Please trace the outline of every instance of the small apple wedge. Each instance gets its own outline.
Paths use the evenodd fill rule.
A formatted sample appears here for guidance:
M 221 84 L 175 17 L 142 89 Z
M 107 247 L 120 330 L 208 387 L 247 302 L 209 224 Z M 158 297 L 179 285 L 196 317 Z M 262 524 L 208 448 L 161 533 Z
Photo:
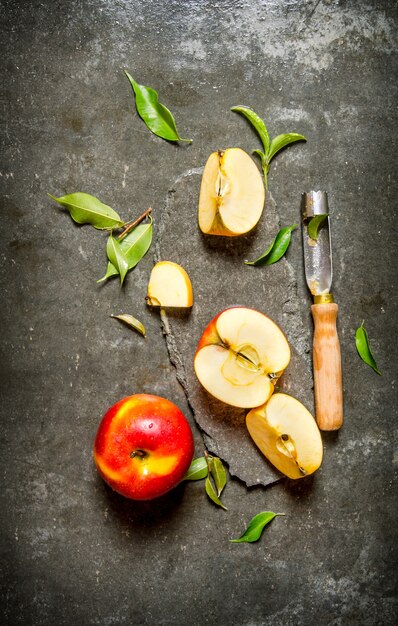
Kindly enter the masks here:
M 275 393 L 264 406 L 252 409 L 246 416 L 246 424 L 249 432 L 256 445 L 271 463 L 281 472 L 292 479 L 298 479 L 313 473 L 318 469 L 321 464 L 323 456 L 323 449 L 321 436 L 315 420 L 307 408 L 296 399 L 284 393 Z
M 263 180 L 254 162 L 246 152 L 239 148 L 230 148 L 223 151 L 219 151 L 211 154 L 205 166 L 202 178 L 199 201 L 198 217 L 200 230 L 206 234 L 229 236 L 243 235 L 253 229 L 260 219 L 264 207 L 265 195 Z
M 237 305 L 225 310 L 218 314 L 207 326 L 198 345 L 194 360 L 194 366 L 197 377 L 205 389 L 213 396 L 229 405 L 242 408 L 251 408 L 265 403 L 273 392 L 275 382 L 290 362 L 290 348 L 282 331 L 271 319 L 256 310 Z
M 151 306 L 188 308 L 193 306 L 193 293 L 191 281 L 186 271 L 179 264 L 169 261 L 162 261 L 155 264 L 151 273 L 147 291 L 147 303 Z

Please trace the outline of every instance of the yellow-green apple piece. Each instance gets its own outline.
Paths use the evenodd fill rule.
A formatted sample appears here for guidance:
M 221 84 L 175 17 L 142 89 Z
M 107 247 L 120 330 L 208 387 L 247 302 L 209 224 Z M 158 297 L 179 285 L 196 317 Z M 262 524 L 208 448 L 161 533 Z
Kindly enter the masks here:
M 246 416 L 246 424 L 249 432 L 256 445 L 266 457 L 280 472 L 293 479 L 298 479 L 313 473 L 318 469 L 321 464 L 323 456 L 323 449 L 321 435 L 315 420 L 305 406 L 296 399 L 284 393 L 275 393 L 264 406 L 253 408 Z
M 260 173 L 251 157 L 243 150 L 239 148 L 230 148 L 223 151 L 215 152 L 211 154 L 205 166 L 202 178 L 199 201 L 198 218 L 201 231 L 206 234 L 229 236 L 236 236 L 244 234 L 253 229 L 260 219 L 264 207 L 265 197 L 264 185 Z
M 176 263 L 169 261 L 160 261 L 153 267 L 148 285 L 146 299 L 148 304 L 152 306 L 188 308 L 193 306 L 193 293 L 191 281 L 187 273 L 183 267 Z
M 195 372 L 200 382 L 209 393 L 226 404 L 242 408 L 250 408 L 261 405 L 268 400 L 274 390 L 274 384 L 287 366 L 290 360 L 290 349 L 285 336 L 278 326 L 268 317 L 256 310 L 240 306 L 235 306 L 220 312 L 207 326 L 198 345 L 194 361 Z

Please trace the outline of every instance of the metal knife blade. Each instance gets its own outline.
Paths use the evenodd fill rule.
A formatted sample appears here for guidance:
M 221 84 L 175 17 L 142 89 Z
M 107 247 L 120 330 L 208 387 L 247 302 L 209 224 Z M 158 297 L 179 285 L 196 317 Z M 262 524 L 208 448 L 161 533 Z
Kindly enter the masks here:
M 304 257 L 305 275 L 308 287 L 316 302 L 322 300 L 324 301 L 326 296 L 330 294 L 332 283 L 332 258 L 331 233 L 327 193 L 322 191 L 310 191 L 302 195 L 301 211 L 302 215 L 302 230 Z M 311 238 L 308 233 L 308 227 L 312 218 L 323 215 L 327 216 L 318 232 L 317 240 Z M 330 302 L 334 300 L 331 298 L 326 299 Z

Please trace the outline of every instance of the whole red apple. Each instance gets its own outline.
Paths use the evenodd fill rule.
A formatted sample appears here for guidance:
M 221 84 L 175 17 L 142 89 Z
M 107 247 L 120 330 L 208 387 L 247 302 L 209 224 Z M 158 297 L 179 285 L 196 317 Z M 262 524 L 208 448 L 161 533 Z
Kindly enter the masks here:
M 191 463 L 194 452 L 194 443 L 191 429 L 187 420 L 178 407 L 168 400 L 158 396 L 146 394 L 138 394 L 123 399 L 110 408 L 101 421 L 94 443 L 94 460 L 100 474 L 107 484 L 123 496 L 136 500 L 148 500 L 161 496 L 176 486 L 183 478 Z

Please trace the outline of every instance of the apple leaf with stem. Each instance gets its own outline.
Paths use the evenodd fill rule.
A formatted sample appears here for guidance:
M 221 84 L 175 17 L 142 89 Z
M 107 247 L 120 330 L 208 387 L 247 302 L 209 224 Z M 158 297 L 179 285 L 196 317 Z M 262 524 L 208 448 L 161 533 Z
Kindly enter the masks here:
M 137 319 L 131 315 L 129 314 L 121 314 L 119 315 L 111 315 L 112 318 L 117 319 L 121 321 L 135 330 L 145 337 L 146 335 L 146 331 L 144 325 Z
M 214 457 L 205 452 L 205 456 L 194 459 L 184 477 L 183 480 L 201 480 L 206 478 L 205 489 L 208 496 L 215 504 L 227 510 L 219 498 L 227 482 L 227 475 L 221 460 L 217 457 Z
M 328 216 L 327 214 L 319 214 L 321 215 L 316 215 L 310 218 L 308 222 L 307 229 L 308 235 L 312 240 L 317 241 L 319 234 L 319 232 L 326 220 L 327 220 Z
M 133 268 L 147 252 L 152 242 L 152 219 L 149 215 L 152 209 L 148 208 L 145 212 L 136 219 L 125 223 L 114 210 L 92 195 L 80 192 L 76 192 L 58 198 L 48 194 L 55 201 L 68 210 L 73 220 L 79 224 L 89 224 L 99 230 L 111 230 L 111 236 L 108 240 L 107 245 L 108 266 L 105 275 L 97 281 L 98 283 L 114 275 L 120 275 L 122 284 L 127 272 Z M 113 230 L 125 228 L 115 240 L 112 235 Z M 141 222 L 149 216 L 150 222 L 142 225 Z M 127 269 L 124 267 L 127 262 Z
M 265 527 L 267 525 L 277 516 L 284 516 L 284 513 L 276 513 L 269 511 L 265 511 L 256 515 L 252 518 L 243 534 L 239 538 L 235 539 L 231 539 L 230 542 L 234 543 L 251 542 L 256 542 L 260 538 Z
M 151 217 L 149 223 L 141 224 L 128 232 L 122 239 L 118 238 L 118 242 L 120 242 L 120 247 L 127 260 L 128 266 L 128 271 L 134 268 L 147 252 L 151 246 L 152 238 L 152 219 Z M 105 275 L 96 282 L 99 283 L 109 278 L 118 274 L 118 270 L 112 262 L 108 260 L 108 266 Z
M 119 228 L 125 225 L 118 214 L 112 208 L 105 204 L 95 197 L 89 194 L 80 192 L 77 192 L 60 197 L 56 197 L 50 194 L 47 195 L 68 210 L 73 220 L 79 224 L 90 224 L 95 228 L 101 230 Z
M 370 348 L 368 334 L 364 326 L 364 320 L 361 325 L 356 331 L 355 339 L 356 341 L 356 346 L 358 353 L 362 360 L 374 370 L 377 374 L 382 375 L 377 365 Z
M 159 101 L 157 92 L 151 88 L 137 83 L 129 73 L 125 69 L 125 73 L 130 83 L 135 95 L 135 100 L 137 111 L 141 118 L 152 133 L 159 137 L 169 141 L 178 141 L 191 143 L 193 139 L 184 139 L 179 136 L 174 118 L 170 110 Z
M 244 106 L 233 106 L 230 111 L 238 112 L 243 115 L 251 124 L 255 129 L 259 136 L 263 145 L 263 151 L 257 149 L 253 151 L 261 160 L 263 174 L 266 189 L 268 190 L 268 174 L 270 167 L 270 163 L 273 157 L 284 147 L 298 141 L 307 141 L 303 135 L 296 133 L 288 133 L 279 135 L 270 140 L 269 134 L 265 123 L 250 107 Z
M 253 261 L 243 261 L 247 265 L 257 266 L 270 265 L 280 260 L 286 252 L 290 244 L 292 231 L 297 228 L 297 224 L 295 224 L 290 226 L 282 228 L 277 234 L 272 243 L 260 257 Z

